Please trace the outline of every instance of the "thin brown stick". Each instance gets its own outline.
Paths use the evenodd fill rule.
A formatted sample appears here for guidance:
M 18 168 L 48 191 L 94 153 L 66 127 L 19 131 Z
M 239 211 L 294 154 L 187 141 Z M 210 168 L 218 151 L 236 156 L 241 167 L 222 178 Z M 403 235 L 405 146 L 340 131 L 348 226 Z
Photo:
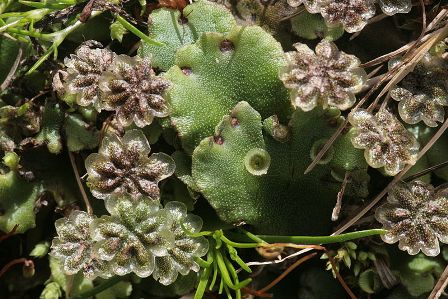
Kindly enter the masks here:
M 348 119 L 345 119 L 344 121 L 338 128 L 335 132 L 329 139 L 310 164 L 305 170 L 304 172 L 305 176 L 307 174 L 314 169 L 314 168 L 334 143 L 334 142 L 337 138 L 342 132 L 347 125 L 348 123 Z
M 409 43 L 396 50 L 376 58 L 372 60 L 360 65 L 361 67 L 365 68 L 377 65 L 389 60 L 394 57 L 399 55 L 404 52 L 410 49 L 416 42 L 417 41 L 413 41 Z
M 263 247 L 287 247 L 299 249 L 304 249 L 303 254 L 305 250 L 311 250 L 315 249 L 316 250 L 323 251 L 326 253 L 333 268 L 336 276 L 338 280 L 342 286 L 352 299 L 356 299 L 357 298 L 353 293 L 337 270 L 336 269 L 336 264 L 334 260 L 325 247 L 324 247 L 320 245 L 300 245 L 292 243 L 274 243 L 270 244 L 263 244 Z M 256 291 L 256 292 L 260 292 L 261 290 L 260 291 Z M 307 257 L 306 255 L 304 258 Z
M 429 299 L 437 299 L 441 297 L 441 296 L 448 284 L 448 266 L 447 266 L 440 277 L 434 288 L 428 298 Z
M 305 11 L 305 8 L 301 6 L 298 10 L 291 15 L 289 15 L 280 19 L 280 22 L 282 22 L 290 19 L 296 16 Z
M 341 188 L 339 191 L 337 195 L 337 200 L 332 212 L 331 219 L 332 221 L 336 221 L 338 220 L 342 205 L 342 200 L 344 196 L 346 187 L 348 183 L 350 175 L 350 173 L 348 170 L 345 174 L 344 179 L 342 183 Z
M 447 8 L 443 8 L 432 21 L 427 27 L 427 31 L 430 31 L 434 29 L 439 23 L 441 21 L 448 15 L 448 10 Z
M 383 110 L 386 109 L 390 98 L 390 96 L 391 95 L 387 94 L 382 104 L 381 105 L 379 110 Z M 372 108 L 372 109 L 373 110 L 375 107 Z
M 412 181 L 415 179 L 425 175 L 434 171 L 445 167 L 448 166 L 448 161 L 446 161 L 439 164 L 432 166 L 406 178 L 405 181 Z
M 25 258 L 18 258 L 20 259 L 15 259 L 9 262 L 4 266 L 3 267 L 0 271 L 0 277 L 1 277 L 12 267 L 17 264 L 22 264 L 29 265 L 33 263 L 33 261 Z
M 139 41 L 136 42 L 130 49 L 127 53 L 128 56 L 132 56 L 140 47 L 142 43 L 140 39 Z
M 245 288 L 242 288 L 243 293 L 251 295 L 255 297 L 268 298 L 272 298 L 273 296 L 273 294 L 262 294 L 255 290 L 251 289 L 247 287 L 243 287 Z
M 110 127 L 113 116 L 114 115 L 110 115 L 105 121 L 103 124 L 99 134 L 99 144 L 101 144 L 104 137 L 109 127 Z
M 27 101 L 27 103 L 31 103 L 35 101 L 38 98 L 49 93 L 51 91 L 49 90 L 43 90 L 45 91 L 40 91 L 37 95 L 33 96 L 30 100 Z
M 399 281 L 395 275 L 394 275 L 389 267 L 385 261 L 383 257 L 379 256 L 380 257 L 377 256 L 373 262 L 376 270 L 383 285 L 388 289 L 390 289 L 399 283 Z
M 9 85 L 14 77 L 14 75 L 18 68 L 21 60 L 22 58 L 23 51 L 21 47 L 19 47 L 17 56 L 9 72 L 4 80 L 0 86 L 0 91 L 2 91 L 6 89 Z
M 390 16 L 383 13 L 378 15 L 377 15 L 372 18 L 368 20 L 368 22 L 366 26 L 376 23 Z M 358 31 L 350 36 L 349 40 L 351 41 L 353 40 L 357 37 L 362 33 L 362 31 Z
M 92 12 L 95 1 L 96 0 L 90 0 L 84 7 L 79 17 L 79 21 L 83 23 L 87 22 L 87 21 L 90 17 Z
M 367 77 L 369 80 L 373 80 L 376 84 L 384 75 L 380 75 L 376 77 L 372 77 L 374 76 L 384 67 L 381 65 L 377 67 L 369 73 L 368 72 Z M 371 83 L 370 85 L 373 86 L 375 85 Z
M 343 278 L 340 274 L 336 267 L 336 264 L 333 258 L 325 248 L 325 252 L 328 258 L 334 272 L 339 282 L 350 297 L 352 299 L 357 299 L 356 295 L 354 294 Z
M 413 166 L 413 165 L 408 164 L 400 173 L 396 175 L 392 181 L 369 203 L 355 216 L 335 232 L 331 235 L 336 235 L 340 234 L 348 229 L 362 217 L 371 209 L 388 193 L 391 188 L 395 186 L 395 184 L 399 182 L 402 178 Z M 448 117 L 441 127 L 420 152 L 417 157 L 417 161 L 424 155 L 448 128 Z
M 88 214 L 91 215 L 93 214 L 93 210 L 90 203 L 87 195 L 84 189 L 82 182 L 80 178 L 79 171 L 78 171 L 74 156 L 72 152 L 68 151 L 69 157 L 75 176 L 78 186 L 84 201 Z
M 363 86 L 361 92 L 362 93 L 371 89 L 375 86 L 383 79 L 384 75 L 379 75 L 367 80 L 365 84 Z M 382 68 L 382 66 L 381 66 L 378 68 L 376 69 Z
M 2 241 L 7 239 L 13 235 L 14 235 L 16 231 L 19 226 L 19 224 L 16 224 L 10 232 L 5 234 L 1 236 L 0 237 L 0 242 L 2 242 Z
M 257 291 L 258 294 L 262 294 L 265 293 L 280 282 L 282 280 L 291 272 L 299 266 L 310 259 L 317 255 L 316 251 L 303 257 L 298 260 L 293 264 L 289 267 L 269 284 L 263 288 Z
M 420 0 L 420 4 L 422 11 L 422 31 L 420 35 L 419 40 L 424 36 L 427 31 L 427 18 L 425 5 L 424 0 Z
M 377 65 L 389 60 L 394 57 L 399 55 L 404 52 L 405 52 L 413 47 L 418 43 L 422 43 L 428 40 L 428 39 L 433 35 L 429 34 L 418 40 L 412 41 L 396 50 L 376 58 L 363 64 L 360 66 L 365 68 Z M 430 31 L 435 28 L 438 23 L 441 20 L 447 15 L 448 15 L 448 9 L 443 9 L 436 17 L 427 27 L 426 32 Z

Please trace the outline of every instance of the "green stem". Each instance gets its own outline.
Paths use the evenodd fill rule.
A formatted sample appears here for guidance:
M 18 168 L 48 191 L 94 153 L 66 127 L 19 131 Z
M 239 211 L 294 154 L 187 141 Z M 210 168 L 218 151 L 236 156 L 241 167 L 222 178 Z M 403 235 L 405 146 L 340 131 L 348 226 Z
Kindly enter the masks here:
M 224 285 L 225 285 L 224 282 L 223 278 L 221 277 L 219 286 L 218 293 L 219 294 L 221 295 L 223 293 Z
M 202 272 L 200 276 L 200 280 L 198 285 L 193 299 L 199 299 L 203 298 L 204 293 L 205 293 L 208 282 L 212 269 L 210 266 L 213 262 L 213 256 L 211 252 L 210 251 L 207 255 L 207 262 L 205 262 L 209 264 L 209 267 L 203 268 Z
M 76 1 L 78 0 L 60 0 L 57 2 L 62 3 L 69 5 L 74 5 L 78 3 L 78 4 L 87 2 L 89 0 Z
M 16 17 L 18 18 L 23 17 L 24 13 L 25 12 L 6 12 L 8 13 L 4 13 L 0 14 L 0 18 L 2 19 L 6 19 L 12 17 Z
M 18 2 L 24 5 L 29 6 L 35 8 L 48 8 L 52 9 L 61 10 L 66 8 L 71 5 L 70 4 L 56 3 L 46 3 L 30 1 L 25 1 L 19 0 Z
M 212 257 L 210 261 L 208 260 L 206 261 L 202 259 L 199 257 L 195 257 L 194 259 L 199 266 L 203 268 L 209 268 L 213 262 L 213 258 Z
M 237 251 L 235 248 L 228 244 L 226 244 L 228 253 L 229 253 L 230 258 L 234 261 L 243 269 L 247 272 L 250 273 L 252 273 L 252 271 L 246 264 L 238 255 Z
M 209 286 L 209 291 L 212 291 L 215 285 L 217 279 L 218 271 L 218 267 L 216 262 L 212 264 L 213 268 L 213 273 L 212 280 Z
M 223 258 L 219 250 L 216 250 L 216 259 L 221 276 L 221 277 L 224 281 L 225 284 L 229 286 L 233 289 L 235 290 L 238 288 L 236 288 L 231 280 L 230 275 L 228 271 Z
M 285 236 L 263 235 L 256 235 L 260 238 L 269 243 L 292 243 L 304 245 L 314 245 L 323 244 L 338 243 L 366 237 L 377 235 L 385 234 L 388 230 L 380 229 L 373 229 L 369 230 L 365 230 L 347 233 L 345 234 L 330 236 Z
M 0 14 L 4 12 L 8 7 L 9 5 L 13 3 L 13 0 L 4 0 L 0 2 Z
M 95 295 L 105 290 L 110 288 L 115 285 L 122 280 L 123 277 L 119 276 L 115 276 L 101 284 L 89 290 L 78 295 L 73 297 L 72 299 L 86 299 Z
M 29 74 L 35 71 L 44 61 L 48 59 L 48 57 L 54 52 L 54 48 L 52 45 L 39 59 L 28 71 L 26 74 Z
M 223 242 L 233 247 L 238 248 L 255 248 L 260 246 L 260 243 L 238 243 L 230 240 L 223 235 L 220 238 Z
M 236 270 L 230 261 L 225 257 L 224 256 L 224 260 L 227 267 L 230 271 L 231 276 L 234 281 L 234 284 L 237 285 L 240 283 Z M 235 289 L 236 299 L 241 299 L 241 292 L 240 288 L 236 290 Z
M 53 53 L 57 56 L 57 49 L 59 45 L 63 42 L 68 35 L 81 26 L 85 24 L 78 20 L 73 24 L 67 27 L 62 30 L 52 33 L 42 34 L 40 38 L 46 39 L 46 38 L 51 40 L 54 42 L 51 46 L 41 58 L 27 71 L 26 76 L 33 72 Z M 93 11 L 91 14 L 91 18 L 101 15 L 102 11 Z
M 254 241 L 258 243 L 265 243 L 265 241 L 257 236 L 241 228 L 238 229 L 249 238 Z
M 23 35 L 32 37 L 43 40 L 48 41 L 52 41 L 53 39 L 52 35 L 47 33 L 41 33 L 36 31 L 32 31 L 15 28 L 8 28 L 5 30 L 9 33 Z
M 253 279 L 249 278 L 235 284 L 232 282 L 231 275 L 229 272 L 228 266 L 224 258 L 220 252 L 219 250 L 215 250 L 215 255 L 218 266 L 221 276 L 221 277 L 224 281 L 224 284 L 233 290 L 238 290 L 244 287 L 249 284 L 252 280 Z M 229 269 L 233 272 L 235 271 L 234 268 Z
M 54 40 L 61 40 L 62 43 L 63 39 L 75 30 L 79 28 L 81 26 L 86 24 L 78 20 L 73 24 L 63 29 L 63 30 L 48 34 L 49 36 L 53 36 Z M 103 11 L 92 11 L 92 12 L 89 19 L 91 19 L 103 13 Z
M 116 17 L 118 22 L 126 29 L 135 35 L 140 38 L 144 41 L 149 44 L 154 44 L 152 45 L 160 46 L 164 45 L 163 43 L 156 41 L 150 38 L 134 26 L 121 16 L 117 15 Z
M 232 296 L 232 295 L 228 287 L 224 284 L 223 287 L 225 291 L 227 298 L 228 299 L 233 299 Z
M 36 31 L 25 30 L 16 28 L 8 28 L 6 31 L 9 33 L 23 35 L 28 36 L 47 41 L 51 41 L 57 46 L 62 43 L 66 36 L 67 36 L 82 25 L 84 25 L 84 23 L 78 20 L 73 24 L 59 31 L 51 33 L 43 33 Z M 102 11 L 92 11 L 91 18 L 95 17 L 102 13 Z
M 194 233 L 188 230 L 183 223 L 181 223 L 181 227 L 184 232 L 189 236 L 194 238 L 204 236 L 212 236 L 213 234 L 213 232 L 209 231 L 204 231 L 196 233 Z
M 203 268 L 202 272 L 200 276 L 200 280 L 198 285 L 193 299 L 202 299 L 204 294 L 205 293 L 208 281 L 211 271 L 211 269 L 209 268 Z

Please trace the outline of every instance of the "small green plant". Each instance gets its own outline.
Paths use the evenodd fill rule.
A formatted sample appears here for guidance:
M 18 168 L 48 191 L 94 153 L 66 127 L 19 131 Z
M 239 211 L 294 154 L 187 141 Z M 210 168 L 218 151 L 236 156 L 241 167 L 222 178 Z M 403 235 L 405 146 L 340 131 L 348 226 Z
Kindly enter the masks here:
M 293 105 L 305 111 L 310 111 L 319 105 L 325 108 L 329 106 L 342 110 L 346 110 L 350 108 L 355 104 L 356 100 L 355 94 L 360 92 L 365 81 L 366 75 L 364 70 L 359 67 L 360 61 L 354 56 L 345 54 L 337 49 L 336 45 L 324 39 L 316 47 L 316 54 L 304 44 L 295 44 L 296 52 L 290 52 L 287 54 L 289 65 L 288 69 L 281 77 L 286 87 L 290 88 Z
M 448 240 L 444 237 L 447 235 L 445 219 L 447 211 L 447 190 L 445 189 L 435 191 L 433 186 L 424 183 L 420 181 L 415 181 L 408 184 L 398 184 L 390 193 L 387 200 L 388 202 L 384 204 L 376 210 L 376 218 L 389 231 L 381 238 L 388 243 L 394 243 L 399 241 L 399 248 L 406 251 L 413 256 L 421 250 L 425 254 L 429 256 L 437 256 L 440 252 L 439 241 L 445 244 Z
M 384 167 L 384 172 L 388 175 L 396 175 L 403 169 L 406 164 L 415 165 L 420 145 L 414 136 L 408 131 L 404 127 L 393 114 L 386 110 L 380 111 L 374 115 L 364 110 L 356 110 L 349 115 L 349 120 L 353 127 L 352 132 L 352 143 L 356 148 L 365 149 L 364 155 L 368 164 L 372 167 L 377 168 Z
M 139 130 L 131 130 L 126 132 L 122 138 L 117 137 L 116 135 L 106 136 L 103 140 L 98 153 L 91 154 L 86 158 L 85 163 L 88 175 L 87 182 L 93 195 L 97 198 L 104 199 L 117 194 L 129 194 L 137 200 L 142 195 L 146 196 L 157 201 L 160 197 L 160 193 L 158 183 L 173 174 L 175 167 L 173 159 L 169 156 L 163 153 L 156 153 L 148 157 L 151 149 L 147 139 L 143 133 Z

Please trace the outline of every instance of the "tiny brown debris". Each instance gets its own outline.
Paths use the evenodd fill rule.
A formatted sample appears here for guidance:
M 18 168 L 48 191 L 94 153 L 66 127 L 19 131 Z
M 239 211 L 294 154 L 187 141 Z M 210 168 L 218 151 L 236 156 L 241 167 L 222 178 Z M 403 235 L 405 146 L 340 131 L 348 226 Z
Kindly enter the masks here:
M 192 69 L 189 67 L 182 67 L 181 69 L 183 74 L 187 76 L 191 75 L 192 73 Z
M 232 41 L 225 39 L 220 43 L 220 45 L 219 47 L 221 52 L 226 52 L 234 50 L 234 45 Z
M 217 135 L 219 136 L 214 136 L 213 139 L 216 144 L 221 145 L 224 143 L 224 138 L 223 140 L 222 136 L 221 136 Z

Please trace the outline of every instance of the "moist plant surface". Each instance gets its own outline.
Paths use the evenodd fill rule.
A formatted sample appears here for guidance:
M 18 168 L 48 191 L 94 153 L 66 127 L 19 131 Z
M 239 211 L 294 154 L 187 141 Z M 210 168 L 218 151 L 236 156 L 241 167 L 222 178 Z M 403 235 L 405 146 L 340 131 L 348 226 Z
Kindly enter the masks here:
M 448 279 L 448 8 L 444 1 L 378 0 L 87 0 L 0 0 L 0 243 L 0 298 L 153 299 L 252 298 L 303 299 L 384 298 L 388 299 L 443 298 Z

